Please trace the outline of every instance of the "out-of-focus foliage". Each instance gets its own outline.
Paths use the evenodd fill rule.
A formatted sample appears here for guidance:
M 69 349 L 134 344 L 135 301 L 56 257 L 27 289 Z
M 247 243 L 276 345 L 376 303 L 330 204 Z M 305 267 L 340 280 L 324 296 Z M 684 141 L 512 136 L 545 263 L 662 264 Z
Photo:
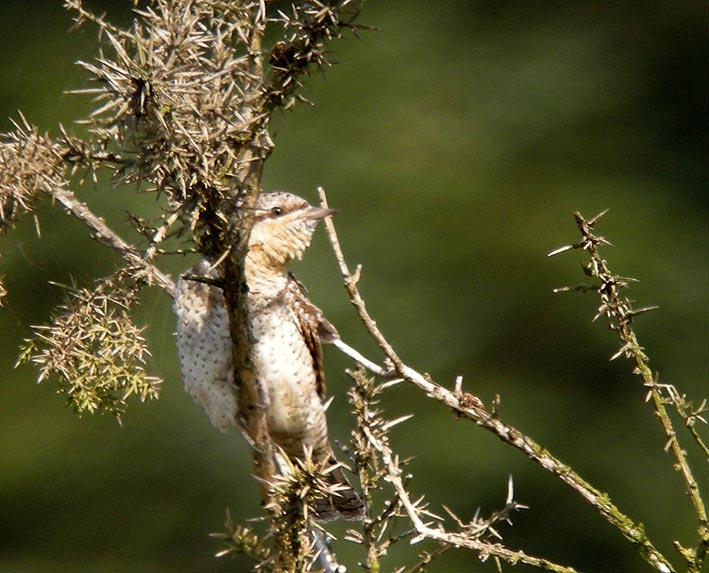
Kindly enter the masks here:
M 576 239 L 572 215 L 576 209 L 589 216 L 610 207 L 599 230 L 617 246 L 605 252 L 617 272 L 641 279 L 628 293 L 642 306 L 657 304 L 661 310 L 638 318 L 637 331 L 655 370 L 695 399 L 706 395 L 706 336 L 709 319 L 709 205 L 706 187 L 709 9 L 700 3 L 678 2 L 644 6 L 620 3 L 519 4 L 452 1 L 394 3 L 371 0 L 359 20 L 381 29 L 336 45 L 330 58 L 342 63 L 308 81 L 306 96 L 315 102 L 276 117 L 274 154 L 266 165 L 266 188 L 290 190 L 314 198 L 317 184 L 326 187 L 347 257 L 364 265 L 361 287 L 373 315 L 404 359 L 443 382 L 464 374 L 464 388 L 487 401 L 500 393 L 504 415 L 590 479 L 658 539 L 671 530 L 692 531 L 678 478 L 662 451 L 663 439 L 627 362 L 607 363 L 617 344 L 602 325 L 589 323 L 598 301 L 589 296 L 550 293 L 583 277 L 572 256 L 546 260 L 547 251 Z M 122 429 L 108 418 L 75 417 L 49 387 L 33 385 L 30 368 L 11 369 L 30 324 L 43 323 L 63 293 L 46 281 L 67 282 L 68 273 L 87 288 L 93 277 L 109 275 L 117 258 L 89 240 L 80 226 L 40 201 L 42 242 L 29 218 L 0 243 L 0 275 L 8 291 L 0 311 L 1 402 L 0 570 L 29 572 L 94 571 L 236 571 L 247 564 L 210 558 L 220 547 L 207 533 L 221 530 L 227 505 L 237 521 L 258 512 L 259 492 L 251 477 L 250 454 L 239 435 L 218 435 L 181 389 L 173 341 L 174 320 L 165 296 L 146 297 L 138 310 L 152 356 L 147 370 L 165 380 L 160 401 L 128 409 Z M 433 505 L 455 497 L 471 518 L 478 506 L 489 511 L 503 503 L 509 473 L 514 475 L 517 499 L 531 506 L 505 534 L 509 543 L 589 571 L 644 571 L 644 564 L 584 505 L 520 456 L 400 386 L 383 402 L 392 416 L 413 411 L 418 415 L 390 435 L 401 455 L 412 455 L 413 491 L 425 492 Z M 71 21 L 58 2 L 9 0 L 0 21 L 0 121 L 4 132 L 18 109 L 43 130 L 70 123 L 85 102 L 62 91 L 82 87 L 83 72 L 72 64 L 95 54 L 93 30 L 66 33 Z M 373 355 L 373 349 L 351 312 L 322 235 L 296 271 L 347 341 Z M 337 396 L 329 412 L 334 437 L 345 440 L 354 420 L 347 416 L 345 360 L 326 348 L 331 391 Z M 121 191 L 84 198 L 118 230 L 128 229 Z M 490 571 L 462 552 L 432 565 L 433 571 Z M 130 1 L 103 4 L 113 19 L 128 18 Z M 153 198 L 146 197 L 135 211 L 154 214 Z M 177 273 L 191 262 L 176 260 L 168 272 Z M 345 560 L 351 548 L 339 542 L 337 552 Z

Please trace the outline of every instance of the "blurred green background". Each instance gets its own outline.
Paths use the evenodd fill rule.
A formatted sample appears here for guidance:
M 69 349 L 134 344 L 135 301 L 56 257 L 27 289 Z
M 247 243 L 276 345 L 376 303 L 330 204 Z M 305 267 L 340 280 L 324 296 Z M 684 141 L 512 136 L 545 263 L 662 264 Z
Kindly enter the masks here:
M 381 29 L 331 44 L 333 67 L 308 79 L 304 93 L 318 105 L 278 114 L 272 126 L 277 149 L 266 165 L 265 188 L 291 190 L 316 201 L 315 186 L 323 185 L 340 213 L 335 220 L 350 264 L 363 263 L 362 291 L 376 320 L 406 361 L 451 388 L 457 375 L 465 376 L 464 388 L 487 402 L 499 393 L 504 417 L 574 467 L 644 526 L 661 550 L 674 557 L 671 540 L 693 543 L 694 521 L 640 383 L 627 361 L 608 362 L 619 344 L 601 323 L 590 323 L 598 302 L 590 295 L 553 295 L 551 289 L 583 279 L 577 252 L 548 260 L 546 252 L 577 239 L 572 214 L 576 209 L 589 216 L 610 207 L 600 229 L 616 246 L 604 252 L 615 272 L 641 279 L 629 294 L 640 306 L 659 305 L 660 309 L 637 320 L 639 335 L 661 377 L 696 399 L 706 396 L 709 307 L 709 200 L 707 196 L 709 7 L 689 0 L 645 3 L 581 2 L 370 1 L 359 21 Z M 28 325 L 43 323 L 62 293 L 46 281 L 87 283 L 113 269 L 117 258 L 88 239 L 82 227 L 48 204 L 40 205 L 41 242 L 29 218 L 0 241 L 0 271 L 10 292 L 0 313 L 2 381 L 0 389 L 0 566 L 2 573 L 244 571 L 248 562 L 211 557 L 220 545 L 207 534 L 221 530 L 227 506 L 239 520 L 259 514 L 259 493 L 251 477 L 249 452 L 239 435 L 219 435 L 182 390 L 173 339 L 174 321 L 167 297 L 150 292 L 138 310 L 152 349 L 151 371 L 166 379 L 159 402 L 131 405 L 121 427 L 109 417 L 75 417 L 49 383 L 37 386 L 31 367 L 13 368 L 19 343 L 30 334 Z M 510 546 L 591 572 L 649 570 L 613 529 L 561 484 L 496 439 L 401 384 L 382 403 L 391 416 L 414 411 L 416 417 L 391 436 L 402 457 L 414 456 L 412 492 L 426 493 L 436 513 L 444 503 L 465 519 L 503 505 L 508 475 L 514 476 L 517 498 L 531 507 L 501 531 Z M 59 121 L 69 126 L 88 109 L 88 102 L 63 91 L 81 86 L 85 76 L 73 63 L 95 55 L 95 32 L 88 27 L 69 35 L 70 20 L 57 1 L 5 0 L 0 25 L 0 127 L 8 131 L 19 108 L 39 128 L 55 133 Z M 374 358 L 379 356 L 348 304 L 323 233 L 319 232 L 313 247 L 295 270 L 346 340 Z M 333 437 L 345 441 L 353 419 L 347 414 L 345 360 L 327 348 L 330 391 L 337 397 L 329 415 Z M 126 212 L 135 196 L 89 189 L 82 196 L 120 232 L 129 232 Z M 452 552 L 430 567 L 431 572 L 494 571 L 467 552 Z M 131 2 L 89 3 L 125 23 Z M 355 572 L 359 549 L 339 542 L 338 554 Z M 404 545 L 385 560 L 386 571 L 414 553 Z M 692 457 L 705 492 L 709 489 L 709 472 L 697 454 Z M 173 258 L 163 266 L 173 275 L 193 262 Z M 138 210 L 155 213 L 154 198 L 141 195 Z

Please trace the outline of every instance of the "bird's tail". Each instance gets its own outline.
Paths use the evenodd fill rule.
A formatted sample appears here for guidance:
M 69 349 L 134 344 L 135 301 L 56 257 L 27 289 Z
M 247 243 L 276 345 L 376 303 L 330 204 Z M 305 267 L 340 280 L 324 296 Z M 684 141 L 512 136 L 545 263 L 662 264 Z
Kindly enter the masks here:
M 339 518 L 350 520 L 363 520 L 365 513 L 365 505 L 360 494 L 353 488 L 344 472 L 343 466 L 332 456 L 328 467 L 324 471 L 324 478 L 331 493 L 324 497 L 317 500 L 313 505 L 318 521 L 324 522 Z
M 365 515 L 365 505 L 361 496 L 350 483 L 344 471 L 345 467 L 342 463 L 337 461 L 328 444 L 318 452 L 308 449 L 297 457 L 290 457 L 280 446 L 275 456 L 276 465 L 282 475 L 291 474 L 299 464 L 310 465 L 304 460 L 311 460 L 315 461 L 315 467 L 310 466 L 310 471 L 315 470 L 319 475 L 323 483 L 324 495 L 311 499 L 310 506 L 317 521 L 325 522 L 340 518 L 351 520 L 362 520 Z

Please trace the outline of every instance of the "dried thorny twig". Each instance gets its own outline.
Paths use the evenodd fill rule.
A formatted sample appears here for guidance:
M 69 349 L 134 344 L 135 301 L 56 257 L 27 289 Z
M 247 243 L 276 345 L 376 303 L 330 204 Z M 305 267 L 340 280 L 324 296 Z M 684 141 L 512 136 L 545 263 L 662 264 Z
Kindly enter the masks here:
M 361 531 L 349 530 L 347 539 L 364 546 L 367 553 L 366 570 L 379 570 L 381 556 L 385 555 L 393 543 L 407 537 L 412 545 L 425 540 L 436 542 L 440 548 L 432 552 L 424 552 L 421 562 L 407 570 L 416 571 L 451 548 L 467 548 L 476 551 L 482 561 L 491 557 L 513 563 L 523 563 L 535 566 L 542 570 L 572 573 L 574 569 L 527 555 L 523 552 L 510 550 L 500 543 L 501 536 L 496 527 L 499 523 L 510 522 L 511 514 L 526 507 L 514 500 L 513 487 L 510 479 L 505 507 L 484 518 L 477 515 L 471 522 L 464 522 L 446 507 L 457 528 L 453 530 L 446 529 L 441 518 L 429 510 L 424 496 L 414 498 L 410 492 L 411 475 L 404 472 L 405 462 L 393 451 L 387 435 L 393 428 L 408 420 L 412 416 L 403 416 L 394 420 L 387 420 L 378 405 L 378 400 L 383 391 L 399 381 L 393 380 L 377 383 L 362 370 L 349 373 L 355 383 L 349 394 L 357 419 L 357 427 L 353 432 L 354 462 L 358 469 L 363 489 L 368 498 L 368 515 Z M 373 492 L 389 489 L 390 494 L 376 513 Z M 401 523 L 405 524 L 403 534 L 395 534 L 394 529 Z

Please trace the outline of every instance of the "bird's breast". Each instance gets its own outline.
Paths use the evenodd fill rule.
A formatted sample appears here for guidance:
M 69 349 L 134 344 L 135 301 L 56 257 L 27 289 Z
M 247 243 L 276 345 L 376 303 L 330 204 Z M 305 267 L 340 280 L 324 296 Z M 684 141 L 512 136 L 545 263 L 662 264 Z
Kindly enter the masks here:
M 284 305 L 274 305 L 252 317 L 252 327 L 255 340 L 253 351 L 254 364 L 260 380 L 266 390 L 269 402 L 267 406 L 269 429 L 274 437 L 282 435 L 298 440 L 309 442 L 314 433 L 320 434 L 319 426 L 325 426 L 323 406 L 316 390 L 316 379 L 312 356 L 291 309 Z

